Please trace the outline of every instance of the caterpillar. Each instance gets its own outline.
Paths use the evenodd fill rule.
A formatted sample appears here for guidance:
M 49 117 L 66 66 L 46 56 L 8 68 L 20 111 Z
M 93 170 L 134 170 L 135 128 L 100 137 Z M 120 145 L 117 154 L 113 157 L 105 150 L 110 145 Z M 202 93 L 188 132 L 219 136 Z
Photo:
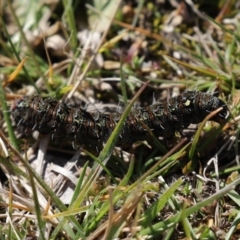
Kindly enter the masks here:
M 90 113 L 80 108 L 73 108 L 64 103 L 51 98 L 43 98 L 38 95 L 33 96 L 27 96 L 22 99 L 17 100 L 13 105 L 11 110 L 13 119 L 17 125 L 37 131 L 43 134 L 52 134 L 57 138 L 65 138 L 70 140 L 76 145 L 83 145 L 96 147 L 100 150 L 106 142 L 120 119 L 121 113 L 117 112 L 110 114 L 105 114 L 100 112 Z M 149 139 L 149 129 L 154 133 L 156 137 L 164 137 L 168 138 L 174 135 L 176 131 L 180 132 L 192 123 L 195 124 L 199 123 L 211 112 L 221 107 L 223 109 L 210 119 L 221 124 L 225 122 L 229 115 L 229 111 L 227 105 L 220 99 L 208 93 L 196 91 L 187 91 L 180 95 L 162 101 L 158 101 L 147 107 L 134 107 L 131 111 L 126 120 L 117 141 L 116 145 L 124 149 L 130 148 L 134 142 Z

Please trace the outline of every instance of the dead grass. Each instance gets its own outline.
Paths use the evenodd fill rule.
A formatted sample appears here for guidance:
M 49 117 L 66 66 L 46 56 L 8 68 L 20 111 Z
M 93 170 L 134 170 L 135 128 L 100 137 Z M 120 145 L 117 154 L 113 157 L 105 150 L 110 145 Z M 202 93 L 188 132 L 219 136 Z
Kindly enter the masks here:
M 95 1 L 91 7 L 88 1 L 82 3 L 75 1 L 71 6 L 68 1 L 45 3 L 34 1 L 24 2 L 7 0 L 0 3 L 1 45 L 0 55 L 1 75 L 0 100 L 1 104 L 0 157 L 1 174 L 0 193 L 0 239 L 189 239 L 239 239 L 239 208 L 240 204 L 239 187 L 239 103 L 240 24 L 238 12 L 240 1 L 202 1 L 197 4 L 187 1 L 107 1 Z M 86 107 L 87 110 L 113 112 L 121 105 L 125 105 L 125 110 L 115 130 L 99 154 L 83 149 L 74 150 L 67 140 L 51 141 L 50 136 L 39 136 L 35 133 L 20 131 L 10 118 L 11 108 L 22 96 L 34 94 L 53 97 L 75 106 Z M 167 97 L 180 94 L 186 89 L 194 89 L 200 91 L 216 92 L 229 106 L 231 117 L 224 126 L 211 122 L 205 122 L 200 126 L 191 126 L 185 130 L 185 137 L 176 136 L 172 139 L 154 139 L 152 143 L 135 143 L 132 150 L 128 152 L 114 147 L 123 123 L 134 103 L 144 106 L 151 104 L 154 98 L 161 101 Z

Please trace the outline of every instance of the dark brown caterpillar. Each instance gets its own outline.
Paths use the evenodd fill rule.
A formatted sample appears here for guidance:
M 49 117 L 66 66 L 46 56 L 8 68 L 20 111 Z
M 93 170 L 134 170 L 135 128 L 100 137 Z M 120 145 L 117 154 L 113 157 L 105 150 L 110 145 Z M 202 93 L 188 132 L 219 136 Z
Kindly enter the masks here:
M 98 149 L 102 149 L 103 144 L 106 142 L 118 122 L 121 115 L 119 112 L 109 115 L 98 112 L 91 114 L 80 108 L 72 108 L 65 104 L 51 98 L 44 99 L 39 96 L 30 96 L 19 100 L 12 108 L 12 115 L 17 125 L 34 130 L 36 130 L 43 134 L 51 133 L 58 138 L 67 138 L 76 145 L 96 146 Z M 155 136 L 170 137 L 174 135 L 176 131 L 181 131 L 192 123 L 200 123 L 209 113 L 221 107 L 223 109 L 210 120 L 220 123 L 224 123 L 229 115 L 229 111 L 227 106 L 222 100 L 207 93 L 195 91 L 187 91 L 181 95 L 159 102 L 144 108 L 137 107 L 133 108 L 126 121 L 116 144 L 124 149 L 131 147 L 134 142 L 141 140 L 145 140 L 149 139 L 149 134 L 145 126 L 152 130 Z

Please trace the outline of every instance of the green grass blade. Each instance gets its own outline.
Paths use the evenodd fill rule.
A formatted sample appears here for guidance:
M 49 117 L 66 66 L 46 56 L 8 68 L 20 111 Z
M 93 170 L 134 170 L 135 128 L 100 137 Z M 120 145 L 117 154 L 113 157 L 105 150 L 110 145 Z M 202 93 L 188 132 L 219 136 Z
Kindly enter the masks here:
M 123 66 L 123 60 L 121 56 L 120 68 L 120 72 L 121 86 L 122 94 L 124 102 L 124 105 L 126 108 L 128 99 L 127 96 L 126 87 L 125 80 L 123 72 L 123 68 L 122 64 Z
M 11 47 L 11 52 L 12 50 L 19 64 L 21 61 L 21 60 L 17 51 L 13 43 L 12 42 L 11 38 L 9 34 L 2 18 L 1 13 L 0 15 L 0 20 L 1 26 L 2 26 L 7 37 L 9 43 Z M 39 90 L 35 83 L 29 74 L 26 68 L 23 65 L 23 69 L 24 73 L 32 86 L 34 87 L 37 93 L 39 93 Z
M 82 170 L 76 186 L 74 192 L 74 193 L 71 200 L 70 207 L 71 205 L 76 199 L 78 195 L 81 190 L 82 187 L 84 183 L 84 178 L 87 170 L 88 164 L 88 162 L 86 162 Z
M 240 212 L 239 212 L 232 223 L 231 227 L 226 236 L 225 239 L 228 240 L 232 239 L 232 237 L 234 233 L 238 227 L 240 223 Z
M 62 1 L 64 8 L 64 15 L 62 16 L 65 16 L 67 25 L 69 26 L 69 29 L 71 29 L 72 33 L 70 37 L 70 44 L 72 48 L 73 52 L 75 52 L 78 44 L 77 35 L 77 31 L 74 16 L 74 14 L 72 2 L 73 1 L 63 0 Z
M 202 129 L 203 131 L 204 126 L 206 123 L 208 121 L 215 115 L 222 110 L 220 109 L 218 109 L 212 112 L 206 117 L 205 118 L 201 124 L 199 126 L 196 134 L 195 135 L 194 140 L 193 140 L 191 148 L 189 152 L 189 159 L 192 160 L 194 155 L 197 144 L 201 134 Z
M 0 102 L 2 107 L 2 111 L 3 113 L 4 119 L 7 125 L 8 134 L 10 139 L 10 142 L 15 149 L 18 149 L 18 146 L 16 136 L 15 136 L 13 128 L 11 123 L 10 114 L 9 114 L 10 112 L 7 106 L 4 90 L 2 86 L 2 81 L 0 84 Z
M 183 210 L 166 220 L 153 225 L 150 227 L 144 229 L 140 232 L 142 237 L 143 236 L 150 236 L 154 235 L 155 237 L 158 236 L 167 229 L 171 227 L 182 220 L 182 218 L 185 218 L 192 214 L 196 213 L 198 210 L 205 206 L 209 205 L 215 200 L 217 200 L 222 197 L 230 191 L 240 184 L 240 178 L 235 181 L 209 197 L 205 199 L 193 206 Z
M 29 174 L 30 183 L 32 188 L 33 197 L 34 205 L 36 213 L 37 220 L 39 232 L 39 238 L 40 240 L 44 240 L 45 239 L 44 235 L 45 227 L 46 222 L 42 219 L 42 215 L 39 203 L 38 198 L 37 192 L 34 180 L 31 174 Z
M 164 208 L 169 199 L 171 198 L 174 193 L 179 187 L 182 183 L 183 181 L 182 179 L 178 179 L 173 185 L 162 194 L 159 198 L 150 208 L 146 210 L 142 216 L 142 219 L 140 223 L 143 229 L 148 227 L 148 226 L 152 224 L 152 222 L 163 208 Z

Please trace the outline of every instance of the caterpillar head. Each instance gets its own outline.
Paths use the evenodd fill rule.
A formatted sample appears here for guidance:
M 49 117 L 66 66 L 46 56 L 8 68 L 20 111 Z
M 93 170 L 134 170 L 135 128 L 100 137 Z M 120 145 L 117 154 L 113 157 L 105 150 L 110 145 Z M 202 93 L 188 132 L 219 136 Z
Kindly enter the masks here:
M 211 120 L 220 123 L 218 124 L 222 124 L 226 123 L 227 120 L 230 115 L 230 111 L 229 111 L 228 107 L 221 99 L 214 97 L 215 98 L 214 105 L 212 108 L 211 112 L 217 109 L 222 108 L 222 110 L 216 114 L 216 115 L 211 118 Z

